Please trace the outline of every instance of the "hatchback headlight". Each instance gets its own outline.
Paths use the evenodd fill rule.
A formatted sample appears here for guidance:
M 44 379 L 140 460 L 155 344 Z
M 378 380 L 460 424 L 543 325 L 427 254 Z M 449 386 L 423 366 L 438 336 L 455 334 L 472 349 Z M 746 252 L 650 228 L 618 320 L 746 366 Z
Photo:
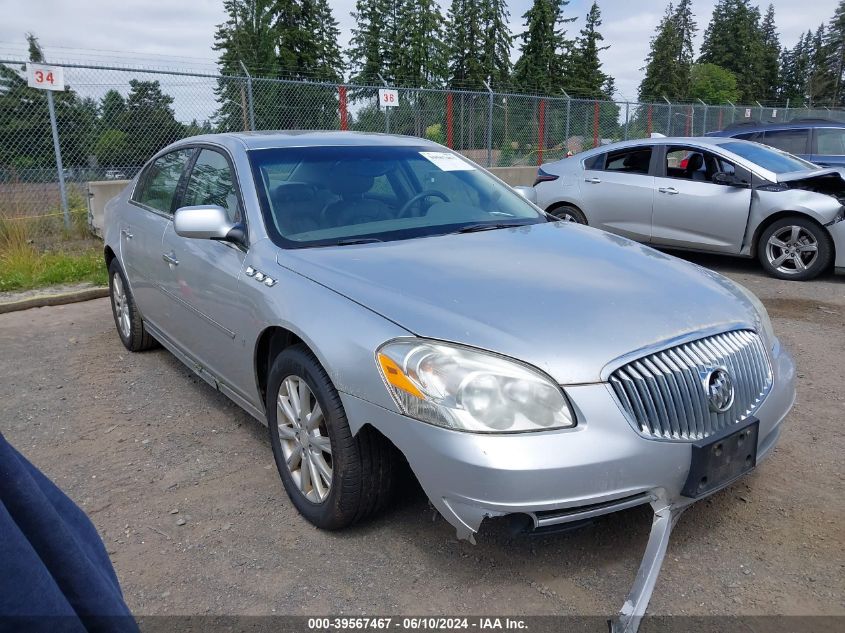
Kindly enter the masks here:
M 422 339 L 397 339 L 382 346 L 376 353 L 377 361 L 386 385 L 403 413 L 424 422 L 454 429 L 485 433 L 524 432 L 576 426 L 575 417 L 561 388 L 540 372 L 528 366 L 491 354 L 455 345 Z

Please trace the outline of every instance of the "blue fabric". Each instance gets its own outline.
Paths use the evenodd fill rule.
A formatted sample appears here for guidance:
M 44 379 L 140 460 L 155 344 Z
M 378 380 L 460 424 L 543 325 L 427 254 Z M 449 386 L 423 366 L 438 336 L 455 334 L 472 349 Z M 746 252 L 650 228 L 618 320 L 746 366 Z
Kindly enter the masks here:
M 0 433 L 0 631 L 24 630 L 51 633 L 98 631 L 137 633 L 137 626 L 123 598 L 117 578 L 101 539 L 88 517 L 53 483 L 9 444 Z

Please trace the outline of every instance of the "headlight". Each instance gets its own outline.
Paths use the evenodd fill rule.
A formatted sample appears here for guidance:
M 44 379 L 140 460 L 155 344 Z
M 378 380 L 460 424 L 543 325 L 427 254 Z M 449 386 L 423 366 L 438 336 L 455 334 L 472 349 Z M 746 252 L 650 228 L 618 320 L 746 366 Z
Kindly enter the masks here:
M 403 413 L 424 422 L 455 429 L 486 433 L 519 432 L 575 427 L 575 417 L 560 387 L 540 372 L 527 366 L 487 353 L 449 344 L 422 339 L 398 339 L 382 346 L 375 354 L 385 383 Z
M 769 315 L 765 307 L 758 297 L 754 293 L 744 286 L 736 282 L 732 282 L 739 292 L 746 297 L 752 305 L 757 315 L 759 327 L 770 347 L 774 348 L 775 342 L 777 341 Z

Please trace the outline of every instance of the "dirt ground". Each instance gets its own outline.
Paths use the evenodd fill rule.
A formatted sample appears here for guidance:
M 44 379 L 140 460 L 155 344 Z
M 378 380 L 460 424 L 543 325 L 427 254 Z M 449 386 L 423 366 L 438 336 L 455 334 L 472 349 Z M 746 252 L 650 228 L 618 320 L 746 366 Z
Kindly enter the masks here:
M 641 509 L 606 517 L 578 531 L 542 536 L 514 535 L 496 525 L 482 531 L 475 546 L 455 540 L 453 528 L 433 515 L 423 494 L 411 484 L 391 510 L 371 522 L 339 533 L 320 532 L 301 519 L 285 495 L 273 462 L 266 429 L 208 386 L 164 350 L 127 354 L 115 333 L 107 298 L 68 306 L 37 309 L 0 316 L 0 431 L 88 512 L 106 543 L 131 608 L 136 615 L 189 614 L 615 614 L 630 586 L 647 537 L 650 514 Z M 738 484 L 694 506 L 679 520 L 648 612 L 655 614 L 845 614 L 845 475 L 843 471 L 845 437 L 845 279 L 830 277 L 804 284 L 767 279 L 753 263 L 696 256 L 693 260 L 715 268 L 753 289 L 769 308 L 777 333 L 796 356 L 799 374 L 798 399 L 774 455 Z

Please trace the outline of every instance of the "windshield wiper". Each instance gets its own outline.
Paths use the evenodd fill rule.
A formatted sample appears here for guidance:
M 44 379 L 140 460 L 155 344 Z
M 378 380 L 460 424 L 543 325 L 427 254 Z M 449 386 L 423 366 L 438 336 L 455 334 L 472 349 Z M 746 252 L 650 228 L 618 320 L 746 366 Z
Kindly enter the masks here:
M 452 233 L 459 234 L 468 233 L 516 227 L 524 226 L 528 223 L 520 222 L 507 222 L 491 223 L 481 223 L 466 225 L 455 231 Z
M 340 240 L 329 245 L 336 246 L 340 246 L 372 243 L 383 242 L 383 240 L 373 237 L 368 238 L 349 238 Z

